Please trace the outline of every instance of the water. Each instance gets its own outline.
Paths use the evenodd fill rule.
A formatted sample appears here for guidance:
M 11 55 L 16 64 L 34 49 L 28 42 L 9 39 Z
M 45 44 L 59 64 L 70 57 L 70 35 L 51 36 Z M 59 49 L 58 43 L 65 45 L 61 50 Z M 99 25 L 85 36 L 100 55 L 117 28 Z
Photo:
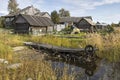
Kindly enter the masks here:
M 85 62 L 77 60 L 75 61 L 74 59 L 68 60 L 67 60 L 63 58 L 61 59 L 62 58 L 57 58 L 52 56 L 51 58 L 47 58 L 46 60 L 47 60 L 51 63 L 53 70 L 56 70 L 56 73 L 58 77 L 59 80 L 60 76 L 62 76 L 65 70 L 66 67 L 67 71 L 66 69 L 67 73 L 67 74 L 76 75 L 76 80 L 120 80 L 120 66 L 119 68 L 120 64 L 120 63 L 112 63 L 106 60 L 107 59 L 102 59 L 98 58 L 94 61 L 87 62 L 83 61 Z
M 45 54 L 43 50 L 43 52 L 39 52 L 38 50 L 38 52 L 34 51 L 34 52 L 30 50 L 31 51 L 27 51 L 29 54 L 29 55 L 25 56 L 25 58 L 27 58 L 31 60 L 38 60 L 36 59 L 40 60 L 38 59 L 43 57 L 42 56 L 41 54 L 43 54 L 44 59 L 49 62 L 50 62 L 51 65 L 53 69 L 56 73 L 58 77 L 58 80 L 60 79 L 66 69 L 67 69 L 67 74 L 77 75 L 75 76 L 76 80 L 120 80 L 120 62 L 109 62 L 108 60 L 99 58 L 100 57 L 96 57 L 94 60 L 88 61 L 90 60 L 85 61 L 83 57 L 79 60 L 77 60 L 73 58 L 63 58 L 59 56 L 48 55 L 49 53 L 47 55 L 46 51 Z M 30 52 L 32 54 L 30 55 Z M 23 59 L 23 54 L 22 57 Z M 23 53 L 22 51 L 21 53 Z

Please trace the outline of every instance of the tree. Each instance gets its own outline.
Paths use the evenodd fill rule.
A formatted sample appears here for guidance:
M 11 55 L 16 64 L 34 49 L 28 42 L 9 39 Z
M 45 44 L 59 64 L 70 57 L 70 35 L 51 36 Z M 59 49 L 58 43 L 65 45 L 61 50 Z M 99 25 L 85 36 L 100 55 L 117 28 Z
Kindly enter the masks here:
M 62 17 L 70 17 L 70 15 L 69 11 L 66 10 L 62 8 L 62 9 L 59 10 L 59 16 Z
M 58 23 L 60 18 L 59 19 L 59 15 L 55 9 L 52 13 L 51 11 L 51 17 L 52 21 L 56 24 Z
M 18 11 L 18 5 L 16 0 L 9 0 L 8 3 L 8 9 L 9 13 L 14 13 Z

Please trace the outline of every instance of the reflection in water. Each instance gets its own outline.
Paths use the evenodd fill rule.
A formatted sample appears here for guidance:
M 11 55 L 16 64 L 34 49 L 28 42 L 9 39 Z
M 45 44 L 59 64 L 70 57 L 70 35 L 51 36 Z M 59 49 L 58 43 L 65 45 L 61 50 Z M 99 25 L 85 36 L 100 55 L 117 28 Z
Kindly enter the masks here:
M 96 56 L 89 58 L 91 57 L 85 58 L 87 57 L 83 57 L 79 59 L 74 57 L 69 57 L 71 56 L 67 57 L 59 57 L 61 56 L 57 57 L 52 55 L 53 56 L 46 57 L 46 60 L 50 61 L 54 70 L 58 70 L 56 72 L 57 75 L 58 73 L 58 77 L 62 76 L 64 71 L 65 67 L 69 69 L 67 69 L 69 75 L 70 74 L 74 74 L 72 73 L 78 74 L 76 77 L 77 80 L 83 76 L 79 76 L 81 75 L 83 75 L 81 74 L 91 77 L 89 76 L 93 76 L 98 66 L 98 62 L 99 63 L 101 59 Z
M 62 76 L 66 68 L 67 68 L 67 73 L 70 74 L 76 75 L 76 76 L 75 80 L 120 80 L 120 62 L 114 63 L 112 63 L 108 61 L 105 59 L 101 59 L 96 56 L 94 59 L 90 60 L 89 59 L 87 60 L 86 58 L 86 60 L 83 58 L 79 60 L 72 57 L 73 58 L 69 57 L 67 58 L 52 56 L 48 56 L 50 57 L 46 57 L 46 61 L 47 59 L 50 63 L 51 62 L 53 70 L 55 70 L 58 77 L 58 80 L 59 80 L 60 76 Z

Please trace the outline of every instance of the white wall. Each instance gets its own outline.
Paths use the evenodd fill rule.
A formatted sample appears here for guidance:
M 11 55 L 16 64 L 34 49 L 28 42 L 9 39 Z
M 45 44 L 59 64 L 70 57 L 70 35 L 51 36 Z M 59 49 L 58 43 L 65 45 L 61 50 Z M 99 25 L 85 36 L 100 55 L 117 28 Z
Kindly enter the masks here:
M 56 24 L 58 25 L 54 26 L 54 28 L 56 31 L 60 31 L 65 28 L 65 24 Z

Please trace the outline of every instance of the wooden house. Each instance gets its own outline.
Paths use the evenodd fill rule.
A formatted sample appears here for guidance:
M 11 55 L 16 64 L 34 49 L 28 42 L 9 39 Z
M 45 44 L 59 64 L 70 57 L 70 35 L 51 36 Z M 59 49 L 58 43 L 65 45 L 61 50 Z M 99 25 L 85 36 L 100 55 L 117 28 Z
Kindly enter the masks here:
M 91 19 L 87 18 L 82 18 L 76 25 L 78 29 L 79 27 L 80 31 L 91 32 L 95 32 L 96 30 L 95 24 Z
M 97 22 L 96 25 L 97 30 L 103 30 L 107 28 L 108 26 L 108 24 L 104 23 Z
M 86 17 L 64 17 L 60 18 L 59 25 L 64 25 L 66 28 L 66 26 L 70 26 L 74 25 L 76 27 L 80 29 L 80 31 L 93 31 L 94 27 L 95 29 L 95 24 L 92 20 L 92 17 L 90 16 Z
M 39 9 L 35 8 L 33 6 L 29 6 L 25 8 L 18 11 L 19 12 L 9 14 L 3 17 L 5 17 L 5 23 L 4 21 L 5 27 L 9 27 L 14 25 L 13 24 L 12 22 L 15 18 L 16 17 L 20 14 L 31 15 L 37 16 L 46 17 L 50 18 L 50 17 L 49 13 L 45 12 L 41 12 Z M 44 14 L 43 15 L 43 13 L 44 13 Z
M 19 14 L 14 21 L 14 32 L 17 33 L 31 33 L 35 35 L 48 33 L 52 32 L 54 28 L 53 29 L 54 25 L 52 21 L 50 21 L 52 20 L 46 17 L 44 17 L 29 15 Z

